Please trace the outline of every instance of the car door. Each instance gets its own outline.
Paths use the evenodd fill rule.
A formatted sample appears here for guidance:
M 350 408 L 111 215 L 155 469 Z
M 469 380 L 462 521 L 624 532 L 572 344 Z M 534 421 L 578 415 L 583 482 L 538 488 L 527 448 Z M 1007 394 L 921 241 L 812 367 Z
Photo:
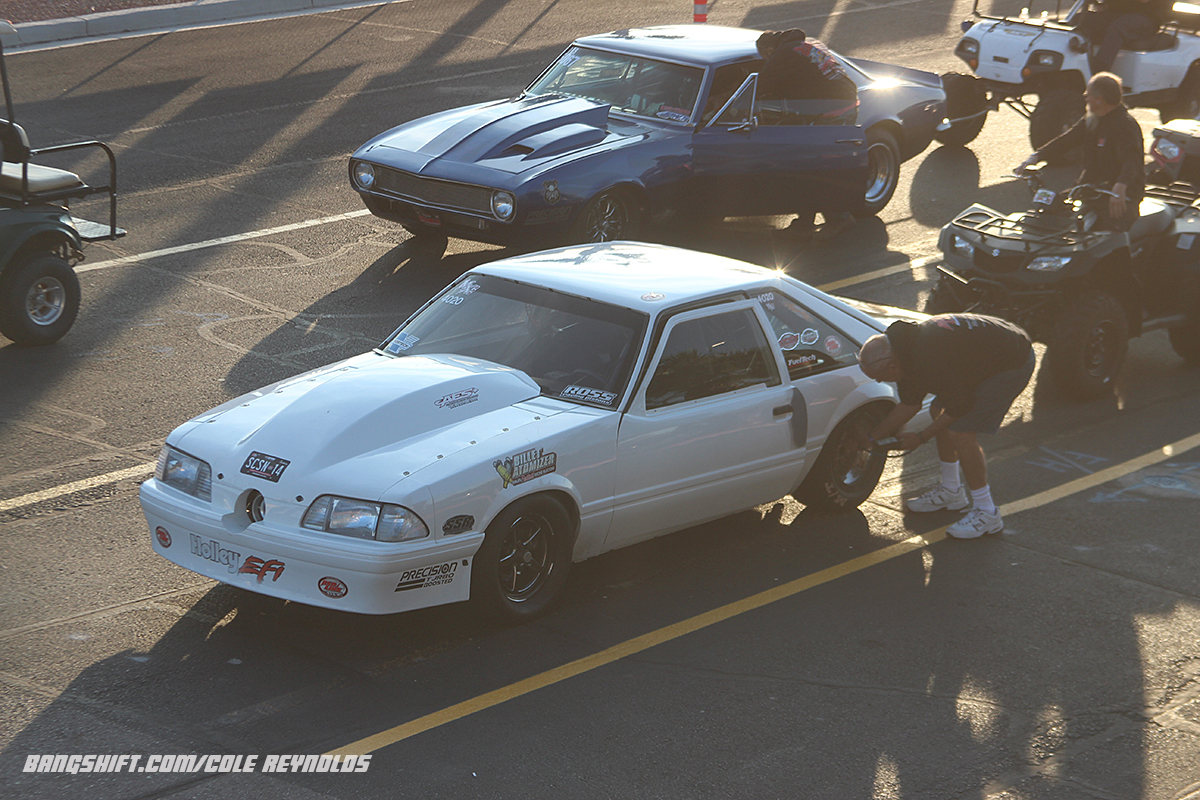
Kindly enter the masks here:
M 758 505 L 785 495 L 795 487 L 805 455 L 807 432 L 805 399 L 782 378 L 785 368 L 778 348 L 766 334 L 766 318 L 755 301 L 740 301 L 676 315 L 665 327 L 652 360 L 619 427 L 617 447 L 617 480 L 613 521 L 605 549 L 610 549 Z
M 852 210 L 862 203 L 866 190 L 867 150 L 861 125 L 787 124 L 801 118 L 796 115 L 783 115 L 763 106 L 756 93 L 757 74 L 751 74 L 714 118 L 692 135 L 694 182 L 698 198 L 707 212 L 731 217 L 793 213 L 803 210 Z

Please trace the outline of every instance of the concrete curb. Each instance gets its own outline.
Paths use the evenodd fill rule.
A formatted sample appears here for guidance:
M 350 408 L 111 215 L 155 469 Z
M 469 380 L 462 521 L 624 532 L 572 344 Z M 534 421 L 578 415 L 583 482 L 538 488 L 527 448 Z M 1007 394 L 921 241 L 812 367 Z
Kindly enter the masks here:
M 390 0 L 360 0 L 353 2 L 346 0 L 191 0 L 177 4 L 139 8 L 16 25 L 16 34 L 0 34 L 0 41 L 6 50 L 19 50 L 33 46 L 176 29 L 273 17 L 288 14 L 314 13 L 329 10 L 387 4 Z

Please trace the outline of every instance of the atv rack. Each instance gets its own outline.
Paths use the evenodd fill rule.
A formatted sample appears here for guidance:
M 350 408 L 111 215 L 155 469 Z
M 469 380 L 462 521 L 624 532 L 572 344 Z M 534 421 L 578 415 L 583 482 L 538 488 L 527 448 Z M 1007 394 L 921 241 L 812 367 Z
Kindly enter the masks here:
M 1093 237 L 1092 233 L 1079 231 L 1057 219 L 1053 224 L 1034 213 L 1026 213 L 1017 221 L 986 208 L 973 208 L 954 218 L 953 225 L 975 232 L 979 235 L 981 244 L 986 245 L 989 237 L 1006 242 L 1023 243 L 1025 253 L 1039 252 L 1044 249 L 1083 246 Z

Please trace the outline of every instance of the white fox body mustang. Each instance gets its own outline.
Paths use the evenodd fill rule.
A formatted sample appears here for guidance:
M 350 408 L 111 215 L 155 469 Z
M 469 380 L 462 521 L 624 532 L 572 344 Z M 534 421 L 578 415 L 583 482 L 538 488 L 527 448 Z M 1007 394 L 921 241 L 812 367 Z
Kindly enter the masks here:
M 440 292 L 375 350 L 254 391 L 199 416 L 172 432 L 140 497 L 156 552 L 187 569 L 250 591 L 333 609 L 378 615 L 471 599 L 493 614 L 519 619 L 540 613 L 562 588 L 572 562 L 795 494 L 801 502 L 833 510 L 856 507 L 875 489 L 884 455 L 858 450 L 858 436 L 894 404 L 894 388 L 867 380 L 854 358 L 862 342 L 903 312 L 835 299 L 781 273 L 716 256 L 660 246 L 618 242 L 525 255 L 477 267 Z

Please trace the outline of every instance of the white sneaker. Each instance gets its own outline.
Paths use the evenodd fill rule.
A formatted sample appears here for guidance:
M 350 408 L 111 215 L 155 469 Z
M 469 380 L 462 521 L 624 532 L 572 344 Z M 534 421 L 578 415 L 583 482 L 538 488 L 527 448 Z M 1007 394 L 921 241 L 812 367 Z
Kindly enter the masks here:
M 1003 528 L 1002 518 L 998 510 L 993 513 L 989 513 L 978 508 L 973 508 L 958 521 L 947 528 L 947 534 L 955 538 L 964 539 L 977 538 L 985 534 L 992 534 L 999 533 Z
M 961 510 L 971 506 L 971 501 L 964 486 L 960 486 L 958 490 L 953 491 L 939 485 L 938 487 L 918 497 L 908 499 L 905 504 L 910 511 L 923 513 L 946 509 L 953 510 Z

